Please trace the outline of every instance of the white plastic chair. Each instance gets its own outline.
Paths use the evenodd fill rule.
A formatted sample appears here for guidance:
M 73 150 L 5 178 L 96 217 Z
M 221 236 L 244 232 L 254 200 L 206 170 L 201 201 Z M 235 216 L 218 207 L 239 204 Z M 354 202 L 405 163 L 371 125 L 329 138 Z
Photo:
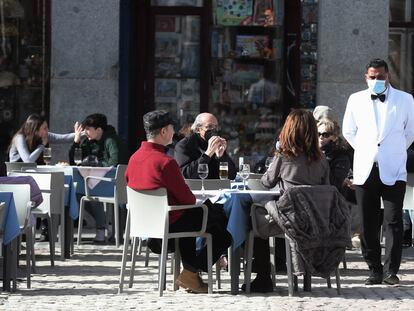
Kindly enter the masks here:
M 30 185 L 26 184 L 0 184 L 0 192 L 12 192 L 15 205 L 21 233 L 26 234 L 26 268 L 27 288 L 31 288 L 31 267 L 30 260 L 32 256 L 33 251 L 32 232 L 31 227 L 29 221 L 30 216 L 30 212 L 32 205 L 30 190 Z M 16 286 L 15 271 L 13 271 L 14 279 L 14 289 Z
M 162 296 L 165 285 L 165 276 L 168 239 L 175 239 L 175 262 L 174 276 L 174 290 L 178 290 L 175 281 L 178 276 L 180 267 L 179 238 L 186 237 L 205 237 L 207 242 L 208 288 L 208 294 L 212 293 L 212 239 L 211 234 L 206 233 L 208 210 L 207 206 L 203 204 L 198 206 L 194 205 L 185 205 L 169 206 L 168 202 L 166 189 L 162 188 L 155 190 L 138 191 L 127 187 L 128 204 L 127 202 L 128 213 L 120 276 L 118 293 L 123 292 L 123 286 L 129 241 L 129 237 L 134 239 L 134 246 L 139 237 L 157 238 L 162 239 L 162 250 L 160 260 L 158 286 L 159 292 L 159 296 Z M 185 232 L 169 233 L 169 211 L 173 211 L 189 209 L 201 206 L 203 210 L 203 216 L 202 225 L 200 231 L 192 232 Z M 135 263 L 135 246 L 131 258 L 131 264 L 130 287 L 132 287 Z
M 64 180 L 64 172 L 31 172 L 27 171 L 23 172 L 17 172 L 15 171 L 10 173 L 10 176 L 31 176 L 37 183 L 42 193 L 43 201 L 39 206 L 32 210 L 32 214 L 36 217 L 41 218 L 46 218 L 48 223 L 48 229 L 50 253 L 50 258 L 51 266 L 54 266 L 55 246 L 55 228 L 57 228 L 52 215 L 56 215 L 60 216 L 59 241 L 61 245 L 61 259 L 64 260 L 64 252 L 63 248 L 64 234 L 64 197 L 65 193 Z
M 205 190 L 213 190 L 226 189 L 230 189 L 231 187 L 231 183 L 229 179 L 222 180 L 220 179 L 205 179 L 204 182 L 204 186 Z M 201 190 L 202 184 L 202 183 L 201 179 L 185 179 L 186 184 L 188 185 L 191 190 Z
M 117 248 L 120 244 L 119 212 L 119 204 L 125 204 L 127 200 L 126 189 L 126 182 L 125 177 L 126 165 L 121 165 L 120 163 L 117 167 L 115 178 L 88 176 L 84 177 L 85 191 L 85 195 L 81 197 L 80 203 L 78 233 L 77 245 L 79 246 L 81 242 L 83 225 L 84 209 L 85 202 L 88 201 L 100 202 L 104 204 L 105 212 L 107 209 L 107 203 L 113 204 L 114 208 L 115 237 L 115 239 Z M 114 184 L 114 196 L 112 197 L 94 196 L 90 195 L 90 190 L 88 186 L 88 181 L 91 179 L 100 180 L 104 182 L 110 182 Z
M 37 163 L 33 162 L 5 162 L 6 166 L 7 173 L 8 173 L 12 171 L 20 171 L 32 168 L 36 168 L 37 167 Z

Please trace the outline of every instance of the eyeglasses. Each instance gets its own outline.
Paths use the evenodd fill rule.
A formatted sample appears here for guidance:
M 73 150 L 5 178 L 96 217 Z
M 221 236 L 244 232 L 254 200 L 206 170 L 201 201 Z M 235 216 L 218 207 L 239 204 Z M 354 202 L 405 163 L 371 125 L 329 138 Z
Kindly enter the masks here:
M 324 138 L 328 138 L 333 134 L 329 132 L 324 132 L 322 133 L 318 133 L 319 138 L 321 136 Z
M 212 124 L 207 124 L 207 125 L 202 127 L 205 131 L 212 130 L 217 130 L 215 131 L 219 130 L 219 129 L 218 125 Z

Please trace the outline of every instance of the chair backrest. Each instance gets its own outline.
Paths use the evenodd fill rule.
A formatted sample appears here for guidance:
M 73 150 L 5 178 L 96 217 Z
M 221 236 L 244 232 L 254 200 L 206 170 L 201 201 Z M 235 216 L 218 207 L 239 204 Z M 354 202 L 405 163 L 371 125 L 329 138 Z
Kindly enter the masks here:
M 114 193 L 116 193 L 118 201 L 118 204 L 123 204 L 127 203 L 127 197 L 125 173 L 126 171 L 127 165 L 119 164 L 117 167 L 115 178 L 115 188 L 116 186 Z
M 11 176 L 31 176 L 35 180 L 39 187 L 42 193 L 43 199 L 43 203 L 38 206 L 38 208 L 50 214 L 60 214 L 63 212 L 64 196 L 65 192 L 64 183 L 64 173 L 62 172 L 17 172 L 15 171 L 10 173 Z
M 168 228 L 168 206 L 167 193 L 165 188 L 161 188 L 154 190 L 135 190 L 127 186 L 127 205 L 130 215 L 130 237 L 137 237 L 163 238 L 167 228 Z
M 230 180 L 226 179 L 227 180 L 215 179 L 205 179 L 204 182 L 204 187 L 207 191 L 208 190 L 231 189 L 231 185 Z M 202 183 L 201 179 L 185 179 L 186 184 L 188 185 L 191 190 L 201 190 L 202 184 Z
M 35 168 L 37 167 L 37 163 L 33 162 L 5 162 L 6 166 L 7 173 L 9 173 L 12 171 L 19 171 L 24 170 L 30 168 Z
M 20 227 L 22 229 L 27 225 L 30 213 L 31 206 L 31 202 L 30 200 L 31 196 L 30 189 L 30 184 L 0 184 L 0 192 L 13 192 L 14 203 L 15 203 L 17 215 Z
M 264 187 L 261 181 L 261 179 L 251 179 L 249 178 L 247 182 L 248 188 L 252 190 L 269 190 L 268 188 Z

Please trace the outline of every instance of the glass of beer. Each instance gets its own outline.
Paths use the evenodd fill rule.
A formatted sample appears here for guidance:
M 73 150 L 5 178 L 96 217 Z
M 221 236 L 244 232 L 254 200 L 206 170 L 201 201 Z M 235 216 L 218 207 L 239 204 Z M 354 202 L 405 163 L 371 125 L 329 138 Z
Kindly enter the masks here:
M 52 149 L 50 147 L 46 147 L 45 149 L 44 147 L 43 154 L 43 159 L 46 165 L 50 165 L 51 160 L 52 156 Z
M 228 162 L 220 162 L 219 165 L 219 178 L 222 180 L 224 180 L 228 179 Z

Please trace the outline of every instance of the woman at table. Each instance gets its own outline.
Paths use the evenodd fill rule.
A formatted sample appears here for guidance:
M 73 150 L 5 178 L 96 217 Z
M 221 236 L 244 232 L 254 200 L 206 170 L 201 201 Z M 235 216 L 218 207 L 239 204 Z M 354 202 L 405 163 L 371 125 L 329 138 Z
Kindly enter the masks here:
M 319 148 L 318 133 L 316 122 L 311 112 L 302 109 L 298 109 L 291 112 L 288 116 L 279 136 L 279 148 L 275 154 L 274 159 L 266 173 L 263 176 L 261 180 L 264 186 L 270 189 L 278 185 L 282 193 L 288 188 L 297 185 L 320 185 L 329 184 L 329 165 Z M 255 279 L 251 284 L 251 290 L 255 292 L 269 292 L 273 290 L 272 282 L 270 276 L 270 264 L 269 260 L 270 256 L 268 241 L 257 237 L 254 244 L 254 254 L 255 260 L 254 265 L 257 275 Z
M 50 132 L 49 131 L 47 122 L 44 117 L 36 114 L 31 114 L 26 120 L 14 136 L 9 147 L 9 162 L 35 162 L 38 164 L 45 164 L 43 160 L 43 149 L 50 143 L 66 143 L 74 141 L 76 138 L 81 136 L 82 128 L 78 122 L 75 123 L 74 128 L 74 133 L 66 134 L 58 134 Z
M 66 134 L 58 134 L 50 132 L 49 131 L 47 122 L 44 117 L 36 114 L 31 114 L 26 120 L 14 136 L 9 147 L 9 162 L 35 162 L 41 165 L 46 163 L 43 160 L 43 149 L 50 143 L 65 143 L 70 142 L 81 136 L 82 130 L 80 125 L 77 121 L 74 126 L 74 133 Z M 48 241 L 48 229 L 46 220 L 43 220 L 41 227 L 41 234 L 40 241 Z

